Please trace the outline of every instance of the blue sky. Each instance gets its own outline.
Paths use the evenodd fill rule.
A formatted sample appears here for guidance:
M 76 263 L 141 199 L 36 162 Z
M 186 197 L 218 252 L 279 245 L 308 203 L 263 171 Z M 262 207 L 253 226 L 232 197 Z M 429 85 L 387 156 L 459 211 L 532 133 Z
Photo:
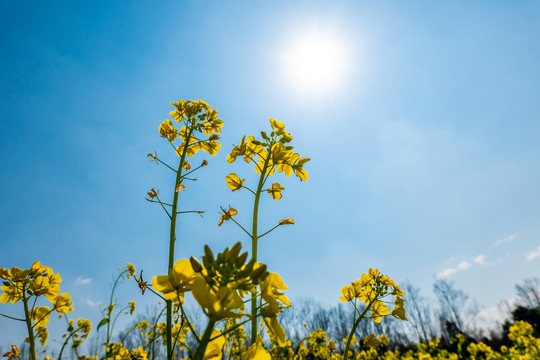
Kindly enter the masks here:
M 231 193 L 223 179 L 230 171 L 255 182 L 253 168 L 242 163 L 227 165 L 225 157 L 242 136 L 269 129 L 268 117 L 284 122 L 299 153 L 312 159 L 306 166 L 311 178 L 303 184 L 296 178 L 277 179 L 286 189 L 280 202 L 264 197 L 261 210 L 263 229 L 282 218 L 293 217 L 297 225 L 278 229 L 260 242 L 259 259 L 285 279 L 290 297 L 312 296 L 330 304 L 337 301 L 340 288 L 373 266 L 400 282 L 411 281 L 429 298 L 435 277 L 445 276 L 487 308 L 515 296 L 513 285 L 540 273 L 540 141 L 540 25 L 540 4 L 532 1 L 513 2 L 350 1 L 154 2 L 68 2 L 40 3 L 5 1 L 0 5 L 0 150 L 0 185 L 4 192 L 0 213 L 0 267 L 27 267 L 36 259 L 63 275 L 62 291 L 72 292 L 77 315 L 99 320 L 99 303 L 106 303 L 114 269 L 129 260 L 149 278 L 167 271 L 168 221 L 159 208 L 143 200 L 148 190 L 155 186 L 166 200 L 174 180 L 167 168 L 146 161 L 149 151 L 176 162 L 167 145 L 158 135 L 157 127 L 169 115 L 171 99 L 203 99 L 219 111 L 224 122 L 221 151 L 215 157 L 196 155 L 193 163 L 207 159 L 211 164 L 196 175 L 200 179 L 183 194 L 183 209 L 206 209 L 205 217 L 183 216 L 178 236 L 177 259 L 202 255 L 204 243 L 217 251 L 247 238 L 229 222 L 217 228 L 219 206 L 236 206 L 239 220 L 247 225 L 251 206 L 249 193 Z M 285 59 L 301 43 L 305 33 L 317 33 L 338 43 L 342 70 L 333 83 L 315 90 L 295 79 Z M 155 300 L 126 284 L 122 289 L 125 303 L 132 299 L 142 304 Z M 14 324 L 0 318 L 1 337 L 18 344 L 24 329 L 5 332 Z M 2 306 L 2 313 L 16 314 L 19 308 Z

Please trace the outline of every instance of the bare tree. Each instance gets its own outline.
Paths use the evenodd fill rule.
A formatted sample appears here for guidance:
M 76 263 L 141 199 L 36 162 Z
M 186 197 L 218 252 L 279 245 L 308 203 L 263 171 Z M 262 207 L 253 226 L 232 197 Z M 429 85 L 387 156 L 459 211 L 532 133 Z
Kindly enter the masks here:
M 478 308 L 474 302 L 463 291 L 454 288 L 453 283 L 439 279 L 434 284 L 434 292 L 438 300 L 440 308 L 438 314 L 440 325 L 440 335 L 445 344 L 449 346 L 451 338 L 455 337 L 458 333 L 473 335 L 477 332 L 475 326 L 472 321 L 468 321 L 478 312 Z
M 411 342 L 421 342 L 425 343 L 438 336 L 437 326 L 438 327 L 437 321 L 434 315 L 434 311 L 427 299 L 421 296 L 418 288 L 409 283 L 405 283 L 401 288 L 407 293 L 406 298 L 406 308 L 408 321 L 407 326 L 415 335 Z
M 540 279 L 536 278 L 525 279 L 522 285 L 516 285 L 515 287 L 519 298 L 519 302 L 525 307 L 532 308 L 540 306 Z

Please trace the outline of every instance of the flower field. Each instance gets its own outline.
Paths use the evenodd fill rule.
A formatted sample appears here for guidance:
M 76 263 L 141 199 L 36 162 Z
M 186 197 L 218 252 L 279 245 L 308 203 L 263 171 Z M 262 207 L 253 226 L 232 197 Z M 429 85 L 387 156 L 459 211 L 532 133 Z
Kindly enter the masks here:
M 494 347 L 459 334 L 452 338 L 450 348 L 436 338 L 402 349 L 390 348 L 387 334 L 369 334 L 362 338 L 356 338 L 357 330 L 362 323 L 373 322 L 377 327 L 386 317 L 408 322 L 407 311 L 409 305 L 406 292 L 390 277 L 375 268 L 369 268 L 355 280 L 343 286 L 336 298 L 347 305 L 352 317 L 345 338 L 329 338 L 321 328 L 292 343 L 279 318 L 292 304 L 286 294 L 286 280 L 258 260 L 258 244 L 260 239 L 283 226 L 295 225 L 294 218 L 284 218 L 268 229 L 259 229 L 261 199 L 279 201 L 286 186 L 270 178 L 277 174 L 298 178 L 300 182 L 308 181 L 307 165 L 310 159 L 294 151 L 292 135 L 287 132 L 282 122 L 270 118 L 270 128 L 257 135 L 243 136 L 226 157 L 228 164 L 240 160 L 252 166 L 258 177 L 254 184 L 248 184 L 241 174 L 231 173 L 223 177 L 231 191 L 245 191 L 252 195 L 253 202 L 242 207 L 242 211 L 251 212 L 251 224 L 242 224 L 235 218 L 241 206 L 222 207 L 218 226 L 235 226 L 252 240 L 249 244 L 236 243 L 226 249 L 215 249 L 205 246 L 203 255 L 178 260 L 174 251 L 178 244 L 190 240 L 177 237 L 181 226 L 180 215 L 201 214 L 201 210 L 179 211 L 182 194 L 189 189 L 189 183 L 196 180 L 192 175 L 200 168 L 211 165 L 205 160 L 194 160 L 201 151 L 213 156 L 222 148 L 219 141 L 224 121 L 218 117 L 218 112 L 203 101 L 181 100 L 172 104 L 171 119 L 163 121 L 158 127 L 158 133 L 169 150 L 179 156 L 176 164 L 168 164 L 156 153 L 148 153 L 148 160 L 162 165 L 172 172 L 173 194 L 163 194 L 153 187 L 147 194 L 146 200 L 160 210 L 169 219 L 168 258 L 167 274 L 155 274 L 146 280 L 133 264 L 127 263 L 118 275 L 100 323 L 94 324 L 84 318 L 72 319 L 73 306 L 71 295 L 61 291 L 62 275 L 36 260 L 29 268 L 0 268 L 2 315 L 14 321 L 13 325 L 26 328 L 28 349 L 24 352 L 15 344 L 3 356 L 10 360 L 15 359 L 108 359 L 143 360 L 188 358 L 193 360 L 320 359 L 540 359 L 540 340 L 537 329 L 527 322 L 517 321 L 510 326 L 506 340 L 509 345 Z M 115 327 L 119 315 L 134 315 L 136 305 L 133 300 L 123 307 L 113 302 L 117 285 L 128 278 L 144 294 L 154 296 L 159 310 L 151 320 L 136 321 L 127 331 L 120 332 Z M 49 337 L 47 325 L 58 317 L 67 323 L 59 350 L 49 352 L 46 347 Z M 100 332 L 103 341 L 98 352 L 86 353 L 83 345 L 92 332 Z M 193 298 L 204 321 L 203 326 L 196 326 L 193 316 L 185 307 L 186 296 Z M 129 334 L 137 334 L 137 342 L 127 340 Z

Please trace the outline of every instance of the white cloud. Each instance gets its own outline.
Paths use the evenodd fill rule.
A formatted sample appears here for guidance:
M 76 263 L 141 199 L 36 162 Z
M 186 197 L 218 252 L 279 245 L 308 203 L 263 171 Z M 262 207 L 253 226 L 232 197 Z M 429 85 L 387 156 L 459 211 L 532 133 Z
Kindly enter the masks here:
M 459 263 L 457 267 L 453 268 L 447 268 L 438 273 L 436 276 L 437 279 L 442 280 L 448 278 L 449 276 L 461 271 L 468 269 L 471 265 L 471 263 L 467 261 L 464 260 Z
M 535 258 L 540 256 L 540 246 L 537 246 L 539 247 L 535 250 L 527 253 L 526 256 L 527 261 L 529 261 Z
M 487 264 L 485 260 L 485 255 L 483 254 L 481 254 L 479 255 L 473 259 L 473 263 L 474 262 L 481 265 L 487 265 Z
M 86 302 L 86 304 L 92 307 L 96 307 L 102 304 L 101 303 L 100 301 L 96 302 L 87 299 Z
M 498 240 L 495 242 L 495 246 L 498 246 L 504 243 L 509 242 L 513 240 L 517 237 L 517 234 L 512 234 L 502 239 Z
M 474 323 L 477 328 L 485 334 L 483 335 L 488 335 L 490 331 L 494 330 L 500 326 L 508 317 L 507 314 L 504 314 L 500 306 L 493 306 L 489 307 L 480 308 L 479 312 L 472 316 L 472 319 L 470 319 L 470 323 Z
M 78 276 L 75 282 L 76 285 L 83 285 L 90 284 L 92 281 L 92 279 L 90 278 L 83 279 L 79 277 Z

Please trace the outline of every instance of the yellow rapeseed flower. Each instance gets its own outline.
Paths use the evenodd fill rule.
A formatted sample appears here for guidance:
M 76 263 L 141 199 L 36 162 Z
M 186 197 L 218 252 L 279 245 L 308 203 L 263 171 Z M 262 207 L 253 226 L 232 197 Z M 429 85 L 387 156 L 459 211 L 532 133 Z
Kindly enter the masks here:
M 81 337 L 85 339 L 88 337 L 91 330 L 92 325 L 90 320 L 82 318 L 78 318 L 80 319 L 77 319 L 77 328 L 84 332 L 83 333 Z
M 271 357 L 267 350 L 265 349 L 263 345 L 258 342 L 256 342 L 249 347 L 245 356 L 244 360 L 271 360 Z
M 369 334 L 365 339 L 363 345 L 369 347 L 377 347 L 380 343 L 380 342 L 376 337 L 374 334 Z
M 130 276 L 135 276 L 136 270 L 134 265 L 128 262 L 127 263 L 127 269 Z
M 190 290 L 193 283 L 195 273 L 192 268 L 190 261 L 186 259 L 182 259 L 175 263 L 171 275 L 162 275 L 154 276 L 152 280 L 152 285 L 155 290 L 162 293 L 164 298 L 167 300 L 171 300 L 175 302 L 179 300 L 183 302 L 184 292 Z
M 62 293 L 55 298 L 54 305 L 53 309 L 57 312 L 60 313 L 67 314 L 71 311 L 73 311 L 73 304 L 71 301 L 71 295 L 67 293 Z
M 44 306 L 40 306 L 30 311 L 30 318 L 34 323 L 38 323 L 40 325 L 38 326 L 43 326 L 47 324 L 49 322 L 49 318 L 51 311 L 50 307 Z
M 203 360 L 221 360 L 223 352 L 222 351 L 223 347 L 225 344 L 225 336 L 219 336 L 222 332 L 218 330 L 213 330 L 211 336 L 214 340 L 209 343 L 208 344 L 203 357 Z
M 277 183 L 273 183 L 272 187 L 265 190 L 266 191 L 275 199 L 273 200 L 278 200 L 282 198 L 281 190 L 282 192 L 285 188 L 278 183 L 276 182 Z
M 227 221 L 231 219 L 231 217 L 239 213 L 237 211 L 236 209 L 229 206 L 229 210 L 226 211 L 222 208 L 223 213 L 219 213 L 223 216 L 219 219 L 218 226 L 221 226 L 223 222 L 223 221 Z
M 272 310 L 273 309 L 276 314 L 279 310 L 279 305 L 277 299 L 287 307 L 292 306 L 290 301 L 281 291 L 289 289 L 284 283 L 283 279 L 276 273 L 270 273 L 261 283 L 261 295 L 264 301 L 266 301 Z
M 192 290 L 193 296 L 206 313 L 208 317 L 216 321 L 232 316 L 240 316 L 232 311 L 241 308 L 243 305 L 243 301 L 236 291 L 227 286 L 223 286 L 216 290 L 209 286 L 205 279 L 201 274 L 197 274 L 193 283 Z
M 7 360 L 12 360 L 17 358 L 20 356 L 20 352 L 17 346 L 18 345 L 11 345 L 11 350 L 5 353 L 2 357 L 6 357 L 9 359 Z
M 294 219 L 290 218 L 286 218 L 288 219 L 283 219 L 279 221 L 279 225 L 293 225 L 294 223 Z
M 371 316 L 373 321 L 377 323 L 381 323 L 381 317 L 384 316 L 389 315 L 389 310 L 388 306 L 383 303 L 382 301 L 376 300 L 370 310 Z
M 11 284 L 7 285 L 4 285 L 0 286 L 0 290 L 4 291 L 3 292 L 0 296 L 0 302 L 2 303 L 6 303 L 10 302 L 15 303 L 22 299 L 22 292 L 18 285 L 16 284 Z
M 136 304 L 135 301 L 130 301 L 129 303 L 130 309 L 130 313 L 132 316 L 136 308 Z
M 172 120 L 166 120 L 162 122 L 162 123 L 159 127 L 160 136 L 163 138 L 167 138 L 170 140 L 168 141 L 173 141 L 177 135 L 177 131 L 174 127 L 171 121 Z
M 45 346 L 48 339 L 48 332 L 45 326 L 40 326 L 36 327 L 37 336 L 40 340 L 40 344 L 42 347 Z
M 337 348 L 333 340 L 331 338 L 327 346 L 329 351 L 332 352 L 336 350 Z
M 242 186 L 245 181 L 245 179 L 240 179 L 235 173 L 231 173 L 225 177 L 226 181 L 229 188 L 233 191 L 239 190 L 243 187 Z

